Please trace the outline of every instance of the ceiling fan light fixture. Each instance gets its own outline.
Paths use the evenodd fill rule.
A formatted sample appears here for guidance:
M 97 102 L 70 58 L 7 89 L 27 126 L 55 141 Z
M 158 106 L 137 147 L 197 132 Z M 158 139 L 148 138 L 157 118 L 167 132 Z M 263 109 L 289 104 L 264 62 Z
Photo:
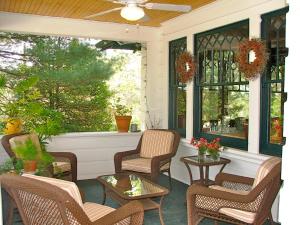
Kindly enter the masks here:
M 140 19 L 144 17 L 145 15 L 144 10 L 136 5 L 137 4 L 128 4 L 126 7 L 122 8 L 121 12 L 121 16 L 125 19 L 131 21 L 135 21 Z

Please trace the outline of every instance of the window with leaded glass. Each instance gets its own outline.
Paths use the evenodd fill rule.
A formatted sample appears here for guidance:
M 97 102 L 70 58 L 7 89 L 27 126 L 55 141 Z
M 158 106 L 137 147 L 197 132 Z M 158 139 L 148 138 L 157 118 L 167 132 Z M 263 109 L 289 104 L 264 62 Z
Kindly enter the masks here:
M 247 148 L 248 122 L 249 85 L 243 74 L 239 71 L 236 59 L 236 55 L 240 42 L 249 38 L 249 27 L 248 20 L 232 24 L 206 32 L 200 33 L 195 35 L 195 54 L 197 58 L 198 66 L 198 76 L 196 76 L 194 96 L 194 119 L 194 132 L 196 136 L 201 136 L 210 139 L 221 135 L 223 145 L 245 149 Z
M 175 66 L 176 60 L 182 52 L 186 51 L 187 47 L 186 48 L 187 42 L 186 37 L 178 39 L 169 42 L 169 128 L 177 130 L 182 136 L 185 136 L 186 128 L 186 84 L 179 82 L 178 76 L 180 74 L 176 73 Z
M 285 37 L 286 31 L 286 13 L 288 12 L 288 8 L 269 13 L 262 16 L 262 37 L 266 42 L 267 49 L 269 54 L 269 60 L 262 81 L 262 109 L 261 116 L 262 114 L 261 125 L 261 152 L 265 154 L 276 155 L 280 156 L 281 154 L 282 146 L 284 142 L 283 133 L 284 109 L 284 103 L 286 99 L 286 95 L 284 91 L 285 67 L 285 61 L 288 51 L 286 47 Z

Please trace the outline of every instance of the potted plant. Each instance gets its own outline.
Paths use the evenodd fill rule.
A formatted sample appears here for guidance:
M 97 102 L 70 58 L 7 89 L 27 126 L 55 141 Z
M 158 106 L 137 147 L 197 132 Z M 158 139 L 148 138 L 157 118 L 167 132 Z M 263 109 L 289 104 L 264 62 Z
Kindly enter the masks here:
M 130 123 L 132 118 L 131 114 L 132 110 L 132 109 L 124 104 L 122 104 L 121 105 L 120 100 L 119 97 L 115 105 L 114 106 L 114 114 L 117 126 L 118 132 L 128 132 Z
M 53 161 L 54 160 L 52 156 L 47 152 L 42 150 L 39 150 L 36 146 L 32 141 L 32 140 L 29 139 L 24 142 L 25 143 L 17 142 L 15 148 L 14 146 L 12 150 L 15 152 L 17 158 L 22 160 L 23 162 L 23 167 L 25 172 L 33 172 L 42 171 L 46 169 Z

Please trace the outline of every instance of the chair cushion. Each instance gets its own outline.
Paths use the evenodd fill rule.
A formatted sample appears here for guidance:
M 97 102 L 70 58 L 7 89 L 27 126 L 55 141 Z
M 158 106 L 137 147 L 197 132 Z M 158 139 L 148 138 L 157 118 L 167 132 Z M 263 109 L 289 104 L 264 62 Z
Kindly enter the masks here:
M 114 211 L 115 211 L 115 209 L 107 206 L 89 202 L 85 202 L 83 206 L 83 209 L 87 215 L 89 219 L 93 222 L 97 220 Z M 116 225 L 129 225 L 130 223 L 130 218 L 128 217 L 115 224 Z
M 13 137 L 9 139 L 9 143 L 12 149 L 16 148 L 17 146 L 21 144 L 21 145 L 26 144 L 24 143 L 28 140 L 31 140 L 32 142 L 36 147 L 38 151 L 41 151 L 41 148 L 38 136 L 34 133 L 30 133 L 32 134 L 26 134 Z
M 157 156 L 166 154 L 171 153 L 173 145 L 174 139 L 174 135 L 172 132 L 157 130 L 146 130 L 143 135 L 142 140 L 140 155 L 141 157 L 146 158 L 152 158 L 155 156 Z
M 213 189 L 227 192 L 237 194 L 246 195 L 250 192 L 249 191 L 241 190 L 235 190 L 224 187 L 217 185 L 212 185 L 208 187 L 212 189 Z
M 54 185 L 62 189 L 68 193 L 82 208 L 83 206 L 82 199 L 78 188 L 76 184 L 73 182 L 63 180 L 52 178 L 39 176 L 27 174 L 23 174 L 22 176 L 30 178 L 39 180 L 45 182 L 50 183 L 48 184 Z
M 254 219 L 255 219 L 256 213 L 246 211 L 230 208 L 221 208 L 219 211 L 219 212 L 228 216 L 236 219 L 250 224 L 253 223 Z
M 138 172 L 147 173 L 151 173 L 151 158 L 136 158 L 134 159 L 123 160 L 122 163 L 122 170 L 126 170 Z M 161 170 L 164 170 L 169 168 L 170 167 L 170 163 L 165 163 L 161 168 Z
M 253 185 L 253 188 L 259 184 L 259 183 L 277 164 L 281 162 L 281 159 L 277 157 L 270 157 L 270 158 L 263 162 L 259 168 L 256 175 Z
M 83 209 L 87 215 L 89 219 L 93 222 L 102 217 L 106 215 L 115 210 L 115 209 L 110 207 L 94 203 L 88 202 L 87 202 L 83 204 Z
M 71 163 L 69 162 L 54 162 L 52 163 L 53 167 L 53 171 L 54 175 L 65 172 L 71 171 Z

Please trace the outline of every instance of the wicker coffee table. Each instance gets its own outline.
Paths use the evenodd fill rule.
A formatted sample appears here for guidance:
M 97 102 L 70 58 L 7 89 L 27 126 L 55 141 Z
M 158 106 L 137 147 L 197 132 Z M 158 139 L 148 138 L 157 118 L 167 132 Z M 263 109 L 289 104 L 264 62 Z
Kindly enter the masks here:
M 154 183 L 147 179 L 135 174 L 127 173 L 117 173 L 119 174 L 105 175 L 97 177 L 97 179 L 103 187 L 104 191 L 103 202 L 104 205 L 106 200 L 106 194 L 112 198 L 117 201 L 121 206 L 133 200 L 139 200 L 143 205 L 145 211 L 158 209 L 161 224 L 164 225 L 162 211 L 162 205 L 164 196 L 168 194 L 169 190 L 159 185 Z M 159 203 L 153 200 L 152 198 L 157 198 L 160 197 Z

